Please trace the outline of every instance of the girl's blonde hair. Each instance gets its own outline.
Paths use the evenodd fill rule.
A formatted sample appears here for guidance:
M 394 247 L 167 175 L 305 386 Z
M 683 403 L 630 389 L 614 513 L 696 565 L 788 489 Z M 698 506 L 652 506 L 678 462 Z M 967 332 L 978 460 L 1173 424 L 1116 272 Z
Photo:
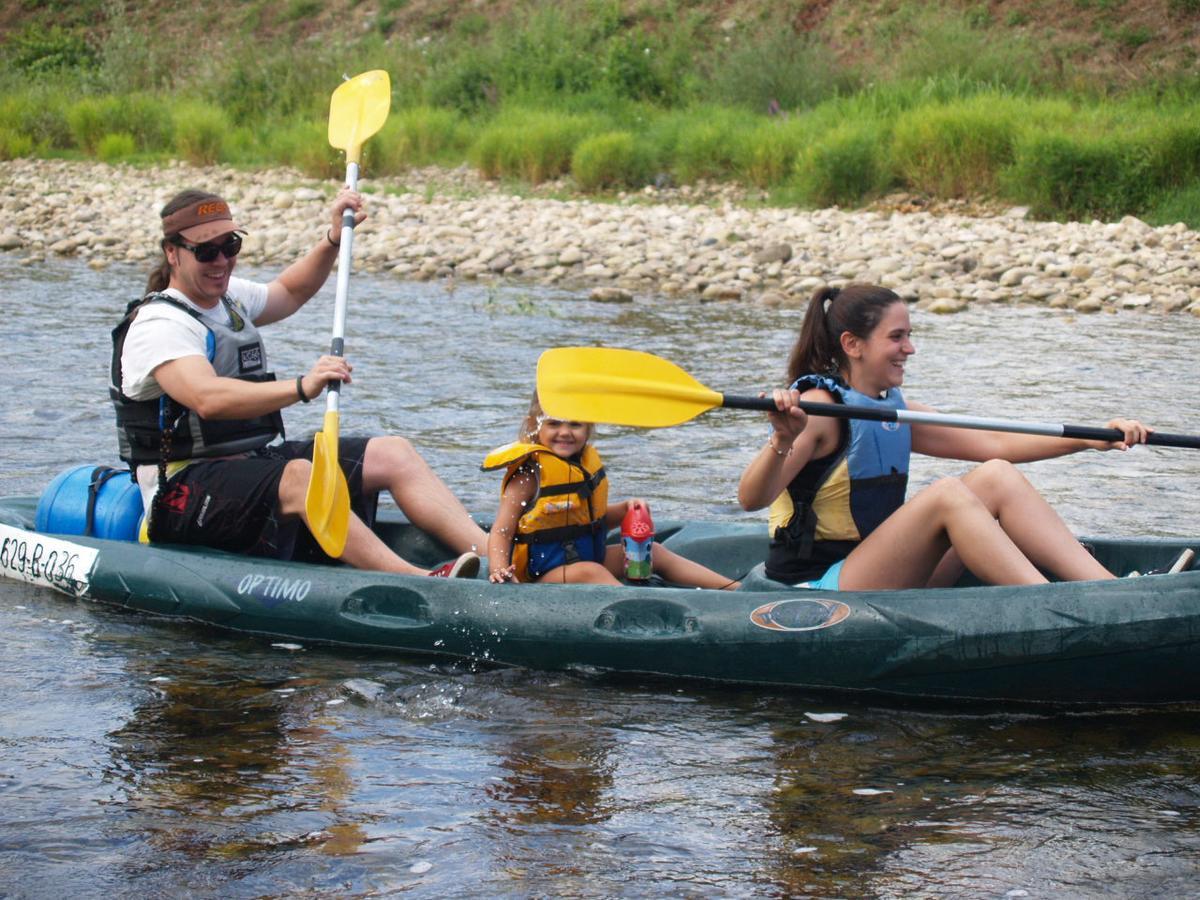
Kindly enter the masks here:
M 520 426 L 517 437 L 519 441 L 530 443 L 536 443 L 542 423 L 549 418 L 544 411 L 540 403 L 536 389 L 532 395 L 529 409 Z M 587 423 L 588 427 L 587 436 L 587 441 L 591 442 L 595 432 L 595 427 L 593 423 Z

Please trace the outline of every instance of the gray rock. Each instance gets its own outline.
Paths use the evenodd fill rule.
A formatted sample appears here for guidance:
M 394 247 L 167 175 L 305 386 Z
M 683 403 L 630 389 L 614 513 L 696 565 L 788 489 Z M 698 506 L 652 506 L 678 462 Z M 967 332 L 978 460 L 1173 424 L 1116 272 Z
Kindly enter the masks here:
M 772 263 L 785 263 L 791 260 L 793 256 L 793 249 L 790 244 L 780 243 L 765 247 L 764 249 L 754 254 L 753 259 L 754 264 L 760 266 Z
M 609 286 L 607 287 L 597 287 L 592 289 L 588 295 L 588 299 L 596 302 L 613 303 L 633 303 L 633 294 L 629 291 L 622 288 Z

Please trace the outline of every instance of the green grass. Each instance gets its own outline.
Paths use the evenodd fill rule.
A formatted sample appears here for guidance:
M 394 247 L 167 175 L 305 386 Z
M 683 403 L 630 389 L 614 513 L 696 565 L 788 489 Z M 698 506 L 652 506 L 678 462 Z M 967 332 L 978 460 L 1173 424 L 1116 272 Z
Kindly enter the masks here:
M 194 165 L 210 165 L 225 159 L 225 150 L 232 129 L 230 121 L 220 108 L 201 103 L 182 104 L 173 111 L 175 149 L 179 156 Z
M 967 100 L 917 107 L 898 116 L 895 124 L 892 151 L 895 168 L 902 181 L 912 189 L 934 196 L 960 196 L 995 193 L 997 174 L 1014 160 L 1014 142 L 1029 103 L 999 94 L 982 94 Z
M 487 178 L 518 177 L 533 184 L 556 178 L 569 172 L 574 149 L 586 138 L 603 131 L 606 123 L 599 117 L 522 108 L 510 109 L 483 130 L 469 151 L 469 158 Z
M 873 197 L 890 187 L 894 181 L 887 141 L 880 138 L 887 135 L 876 121 L 860 121 L 847 123 L 823 133 L 802 151 L 796 163 L 796 176 L 793 186 L 798 196 L 810 204 L 819 206 L 838 205 L 856 205 Z
M 122 132 L 107 134 L 99 141 L 95 149 L 95 155 L 102 161 L 112 163 L 126 160 L 134 156 L 137 150 L 137 146 L 133 135 Z
M 1182 222 L 1192 229 L 1200 228 L 1200 181 L 1194 181 L 1189 184 L 1161 193 L 1149 206 L 1144 217 L 1150 225 L 1169 225 Z
M 593 191 L 624 187 L 638 187 L 647 183 L 653 174 L 654 162 L 649 145 L 639 141 L 637 136 L 627 131 L 612 131 L 586 138 L 577 145 L 572 155 L 571 172 L 579 186 L 585 190 Z

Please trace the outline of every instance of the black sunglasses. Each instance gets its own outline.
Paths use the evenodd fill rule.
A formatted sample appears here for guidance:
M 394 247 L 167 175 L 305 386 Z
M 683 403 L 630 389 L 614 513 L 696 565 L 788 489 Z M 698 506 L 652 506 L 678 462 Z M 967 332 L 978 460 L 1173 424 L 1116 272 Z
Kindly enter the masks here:
M 189 244 L 177 235 L 169 241 L 176 246 L 191 251 L 198 262 L 207 263 L 214 261 L 220 253 L 227 259 L 231 259 L 239 255 L 242 245 L 242 237 L 235 235 L 221 244 L 207 242 L 200 244 Z

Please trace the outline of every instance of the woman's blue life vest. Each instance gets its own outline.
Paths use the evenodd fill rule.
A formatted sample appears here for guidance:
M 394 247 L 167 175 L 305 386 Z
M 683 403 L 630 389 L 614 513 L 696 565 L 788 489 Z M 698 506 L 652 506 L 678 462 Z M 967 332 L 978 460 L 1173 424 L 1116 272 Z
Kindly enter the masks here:
M 515 442 L 495 449 L 486 457 L 481 467 L 485 471 L 507 467 L 502 484 L 501 493 L 515 476 L 536 477 L 539 482 L 533 498 L 518 521 L 511 559 L 518 582 L 531 582 L 557 567 L 579 561 L 604 562 L 606 551 L 606 520 L 608 488 L 605 470 L 598 452 L 589 444 L 578 454 L 568 459 L 562 459 L 542 444 Z
M 906 424 L 888 421 L 840 420 L 841 438 L 833 454 L 809 462 L 771 505 L 769 515 L 770 540 L 765 573 L 775 580 L 794 583 L 819 577 L 829 566 L 845 558 L 857 545 L 905 502 L 911 447 L 911 428 Z M 817 388 L 827 390 L 837 403 L 900 411 L 907 408 L 900 389 L 890 388 L 882 397 L 871 397 L 857 391 L 838 378 L 822 375 L 805 375 L 791 386 L 801 392 Z
M 268 371 L 265 349 L 258 331 L 239 303 L 227 297 L 221 297 L 231 321 L 224 325 L 202 316 L 196 311 L 168 294 L 153 292 L 128 304 L 124 317 L 112 332 L 113 345 L 109 394 L 115 407 L 120 457 L 133 468 L 139 465 L 196 458 L 234 455 L 263 447 L 285 434 L 280 411 L 245 419 L 206 420 L 164 394 L 156 399 L 133 400 L 122 393 L 121 359 L 127 333 L 138 312 L 150 303 L 167 303 L 191 315 L 207 329 L 207 357 L 218 375 L 250 381 L 274 381 L 274 375 Z

